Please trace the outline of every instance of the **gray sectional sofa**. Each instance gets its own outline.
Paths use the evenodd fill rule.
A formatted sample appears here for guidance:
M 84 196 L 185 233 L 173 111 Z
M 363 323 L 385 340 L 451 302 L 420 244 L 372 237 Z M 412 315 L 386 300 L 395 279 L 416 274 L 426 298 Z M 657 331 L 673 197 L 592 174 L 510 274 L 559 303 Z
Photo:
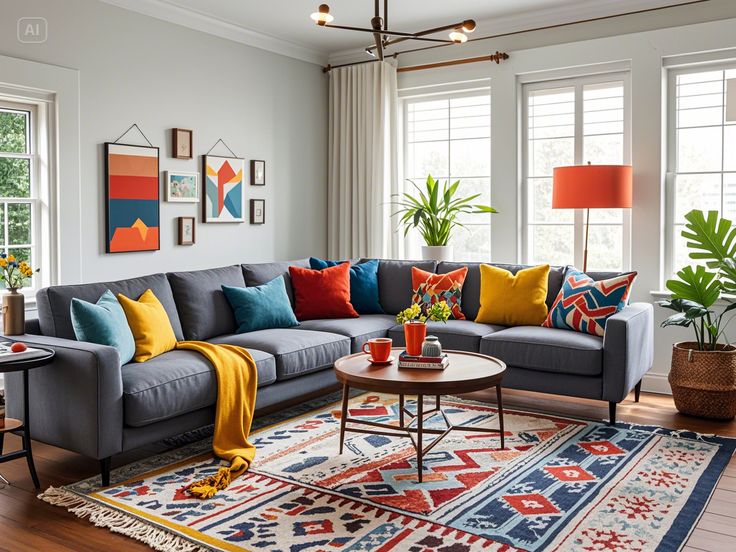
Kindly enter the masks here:
M 372 337 L 391 336 L 396 345 L 404 345 L 403 329 L 395 323 L 395 314 L 411 303 L 411 266 L 431 272 L 445 273 L 462 266 L 469 266 L 461 304 L 468 319 L 431 324 L 429 332 L 438 335 L 445 349 L 473 351 L 500 357 L 508 364 L 503 386 L 608 401 L 612 423 L 615 419 L 615 405 L 635 389 L 652 364 L 653 312 L 651 304 L 633 303 L 608 321 L 604 338 L 563 330 L 538 327 L 505 327 L 472 322 L 479 309 L 480 274 L 479 263 L 381 260 L 378 271 L 380 303 L 387 314 L 365 315 L 360 318 L 304 321 L 296 328 L 261 330 L 237 335 L 233 313 L 222 292 L 221 285 L 252 286 L 265 283 L 279 275 L 285 276 L 288 295 L 293 299 L 287 266 L 309 267 L 306 259 L 292 262 L 236 265 L 206 270 L 150 275 L 121 281 L 48 287 L 37 292 L 38 319 L 27 322 L 27 335 L 13 337 L 29 344 L 52 347 L 57 354 L 52 364 L 30 371 L 30 411 L 33 438 L 100 460 L 103 484 L 109 483 L 110 457 L 119 453 L 213 423 L 217 389 L 214 369 L 203 357 L 192 351 L 171 351 L 146 362 L 121 365 L 115 348 L 76 341 L 70 318 L 70 303 L 74 296 L 94 303 L 106 289 L 136 298 L 150 287 L 166 309 L 177 338 L 234 344 L 247 348 L 255 359 L 258 371 L 257 415 L 337 388 L 332 366 L 336 358 L 361 350 L 363 343 Z M 22 411 L 22 375 L 7 374 L 8 415 L 19 417 Z M 551 269 L 547 302 L 551 305 L 561 286 L 565 267 Z M 521 266 L 499 264 L 515 273 Z M 590 274 L 599 279 L 612 274 Z

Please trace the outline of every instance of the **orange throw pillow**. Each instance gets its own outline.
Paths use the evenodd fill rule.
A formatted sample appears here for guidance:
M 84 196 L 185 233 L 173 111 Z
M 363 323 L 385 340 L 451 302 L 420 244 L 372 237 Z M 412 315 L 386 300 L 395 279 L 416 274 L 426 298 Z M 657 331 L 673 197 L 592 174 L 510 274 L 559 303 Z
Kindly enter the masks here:
M 295 299 L 295 313 L 298 320 L 303 320 L 337 318 L 354 318 L 359 316 L 350 302 L 350 263 L 344 263 L 320 270 L 315 270 L 291 266 L 289 268 Z
M 436 274 L 424 271 L 416 267 L 412 267 L 412 285 L 413 293 L 412 302 L 419 304 L 423 311 L 433 304 L 438 302 L 445 301 L 451 309 L 451 318 L 462 320 L 466 319 L 461 309 L 462 288 L 468 271 L 467 266 L 444 274 Z

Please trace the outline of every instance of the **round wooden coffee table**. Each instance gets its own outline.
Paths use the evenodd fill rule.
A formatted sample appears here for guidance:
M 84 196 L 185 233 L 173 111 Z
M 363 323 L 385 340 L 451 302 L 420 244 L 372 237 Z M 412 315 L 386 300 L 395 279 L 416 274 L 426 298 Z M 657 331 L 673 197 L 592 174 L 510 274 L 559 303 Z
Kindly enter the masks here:
M 506 367 L 505 363 L 496 358 L 480 354 L 456 351 L 446 351 L 449 357 L 449 366 L 444 370 L 398 368 L 398 360 L 382 365 L 371 364 L 366 353 L 359 353 L 340 358 L 335 363 L 334 367 L 337 379 L 343 384 L 342 411 L 340 426 L 340 453 L 342 455 L 345 433 L 348 432 L 410 438 L 417 453 L 418 481 L 422 481 L 423 457 L 451 431 L 462 431 L 478 433 L 496 433 L 500 435 L 500 449 L 505 448 L 501 383 Z M 486 389 L 496 386 L 498 409 L 499 428 L 473 427 L 453 424 L 441 407 L 440 395 L 454 395 Z M 399 425 L 354 419 L 347 414 L 350 387 L 368 391 L 399 394 Z M 439 413 L 443 418 L 447 429 L 424 428 L 425 419 Z M 405 408 L 405 395 L 417 395 L 416 415 Z M 424 395 L 435 396 L 434 407 L 424 410 Z M 423 439 L 424 434 L 437 436 L 424 447 Z M 391 353 L 397 360 L 402 349 L 394 348 Z

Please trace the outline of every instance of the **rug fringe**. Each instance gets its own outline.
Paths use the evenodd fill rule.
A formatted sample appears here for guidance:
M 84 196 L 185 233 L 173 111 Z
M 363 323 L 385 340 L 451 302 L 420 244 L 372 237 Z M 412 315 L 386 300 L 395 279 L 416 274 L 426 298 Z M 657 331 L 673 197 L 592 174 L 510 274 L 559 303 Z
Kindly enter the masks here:
M 170 532 L 141 521 L 136 517 L 96 503 L 67 490 L 51 486 L 37 497 L 50 504 L 66 508 L 70 512 L 81 518 L 88 518 L 95 526 L 106 528 L 113 532 L 118 533 L 145 543 L 155 550 L 163 552 L 205 552 L 211 550 Z

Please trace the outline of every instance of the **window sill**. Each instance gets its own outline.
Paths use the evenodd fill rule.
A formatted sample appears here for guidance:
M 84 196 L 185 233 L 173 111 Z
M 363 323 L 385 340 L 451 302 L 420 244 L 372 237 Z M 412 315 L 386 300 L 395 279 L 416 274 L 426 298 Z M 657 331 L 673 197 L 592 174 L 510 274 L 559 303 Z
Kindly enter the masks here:
M 673 293 L 668 290 L 650 290 L 650 295 L 654 298 L 658 300 L 663 299 L 668 299 L 672 298 Z M 726 305 L 732 302 L 736 301 L 736 295 L 728 294 L 724 294 L 716 303 L 716 305 Z

